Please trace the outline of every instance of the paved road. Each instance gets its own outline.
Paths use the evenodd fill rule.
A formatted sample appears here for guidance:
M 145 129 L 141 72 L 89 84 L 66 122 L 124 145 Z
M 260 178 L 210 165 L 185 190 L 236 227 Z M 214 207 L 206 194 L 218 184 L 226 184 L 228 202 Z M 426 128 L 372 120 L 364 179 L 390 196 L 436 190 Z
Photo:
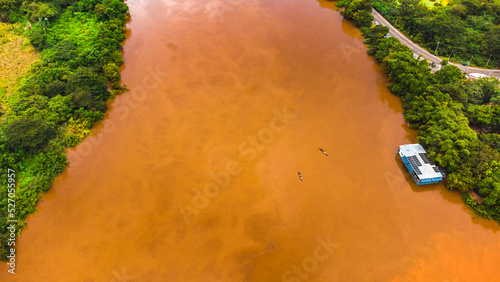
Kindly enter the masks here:
M 418 56 L 421 55 L 426 59 L 432 62 L 439 63 L 442 61 L 442 58 L 435 56 L 427 51 L 423 48 L 413 42 L 392 25 L 381 15 L 373 8 L 372 14 L 374 18 L 374 21 L 378 21 L 382 25 L 389 27 L 389 35 L 396 38 L 403 44 L 407 46 L 412 49 L 414 54 Z M 459 64 L 449 62 L 458 67 L 463 71 L 469 74 L 473 73 L 477 73 L 482 74 L 493 76 L 500 79 L 500 70 L 494 70 L 470 67 L 463 66 Z

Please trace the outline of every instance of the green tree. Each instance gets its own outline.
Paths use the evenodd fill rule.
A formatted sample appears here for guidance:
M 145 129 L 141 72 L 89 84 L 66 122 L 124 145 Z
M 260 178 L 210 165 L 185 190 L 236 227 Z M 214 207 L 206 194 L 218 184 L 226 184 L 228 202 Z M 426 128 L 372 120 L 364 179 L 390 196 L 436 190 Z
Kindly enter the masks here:
M 435 76 L 434 76 L 439 84 L 444 84 L 451 83 L 459 81 L 463 79 L 465 79 L 465 77 L 461 70 L 455 66 L 451 65 L 443 66 L 440 70 L 436 71 Z
M 353 21 L 357 27 L 366 27 L 370 26 L 373 20 L 373 16 L 371 15 L 372 7 L 372 0 L 345 0 L 337 3 L 337 6 L 341 7 L 345 7 L 345 10 L 340 13 L 346 18 Z
M 474 83 L 470 81 L 466 81 L 462 84 L 468 97 L 468 102 L 474 104 L 483 104 L 486 100 L 490 100 L 485 98 L 485 94 L 482 89 L 481 85 L 477 84 L 479 83 Z
M 483 99 L 482 103 L 489 103 L 492 99 L 495 100 L 500 96 L 500 90 L 499 86 L 500 84 L 499 80 L 493 77 L 488 77 L 490 78 L 482 78 L 475 81 L 475 84 L 479 85 L 481 87 L 483 94 Z
M 18 8 L 21 1 L 19 0 L 0 0 L 0 20 L 4 22 L 10 21 L 9 20 L 9 16 L 10 14 L 18 11 Z
M 4 131 L 4 135 L 8 143 L 14 148 L 35 151 L 42 147 L 51 139 L 55 136 L 55 132 L 46 121 L 40 119 L 26 118 L 22 118 L 8 123 Z
M 71 96 L 65 96 L 57 95 L 49 100 L 48 105 L 48 114 L 46 118 L 48 122 L 49 122 L 55 126 L 62 124 L 71 118 L 71 114 L 74 108 L 73 102 Z
M 27 12 L 29 18 L 32 22 L 36 22 L 40 20 L 47 20 L 52 18 L 58 14 L 57 9 L 54 5 L 53 3 L 47 3 L 31 2 L 25 1 L 22 6 L 23 10 Z
M 440 84 L 438 84 L 438 89 L 444 93 L 445 93 L 449 94 L 452 99 L 461 103 L 465 106 L 469 105 L 468 104 L 468 95 L 466 91 L 462 81 L 456 81 L 452 83 Z
M 83 67 L 79 67 L 77 71 L 69 76 L 67 84 L 67 92 L 73 92 L 77 90 L 83 90 L 91 94 L 94 100 L 105 100 L 109 97 L 109 93 L 107 89 L 107 83 L 106 78 L 101 75 L 93 68 Z
M 389 28 L 385 26 L 379 25 L 375 25 L 375 26 L 371 28 L 367 28 L 367 27 L 361 29 L 365 38 L 365 39 L 364 43 L 368 45 L 377 45 L 381 39 L 382 41 L 389 32 Z
M 44 94 L 49 97 L 53 97 L 57 95 L 64 95 L 66 91 L 66 84 L 63 82 L 59 80 L 54 80 L 46 85 L 45 88 Z
M 79 91 L 75 91 L 72 95 L 72 101 L 74 105 L 77 109 L 82 108 L 87 109 L 91 109 L 93 105 L 94 100 L 93 102 L 92 96 L 90 93 L 83 90 L 77 90 Z
M 36 50 L 40 51 L 45 48 L 47 38 L 45 30 L 39 25 L 33 25 L 30 31 L 27 36 L 30 41 L 30 43 L 34 46 Z
M 488 196 L 484 198 L 484 204 L 488 206 L 493 206 L 498 204 L 500 197 L 500 183 L 492 183 L 493 189 L 489 194 Z
M 110 81 L 114 83 L 118 83 L 119 82 L 121 78 L 118 67 L 116 64 L 112 63 L 109 63 L 103 67 L 103 72 L 106 78 Z
M 488 134 L 480 134 L 479 137 L 483 142 L 492 148 L 500 152 L 500 134 L 492 133 Z

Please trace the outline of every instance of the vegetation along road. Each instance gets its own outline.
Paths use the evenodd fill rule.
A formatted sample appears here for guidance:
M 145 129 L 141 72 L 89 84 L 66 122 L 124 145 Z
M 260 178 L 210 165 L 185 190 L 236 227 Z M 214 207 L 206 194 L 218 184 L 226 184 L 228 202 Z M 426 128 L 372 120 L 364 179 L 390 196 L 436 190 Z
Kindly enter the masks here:
M 403 44 L 409 47 L 417 57 L 418 56 L 422 55 L 423 58 L 428 60 L 431 62 L 440 63 L 443 59 L 432 54 L 412 41 L 392 25 L 379 13 L 373 8 L 372 13 L 374 20 L 382 25 L 389 28 L 389 35 L 396 38 Z M 492 76 L 500 79 L 500 70 L 494 69 L 495 70 L 463 66 L 463 65 L 450 62 L 449 64 L 451 64 L 459 68 L 464 72 L 469 73 L 478 73 Z

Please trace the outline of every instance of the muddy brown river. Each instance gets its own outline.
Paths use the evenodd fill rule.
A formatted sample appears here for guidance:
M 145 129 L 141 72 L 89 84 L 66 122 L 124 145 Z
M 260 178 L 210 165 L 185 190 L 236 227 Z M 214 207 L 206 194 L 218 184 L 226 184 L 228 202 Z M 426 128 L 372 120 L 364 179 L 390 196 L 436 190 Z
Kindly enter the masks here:
M 461 201 L 459 193 L 449 193 L 442 184 L 418 187 L 403 168 L 396 155 L 399 144 L 416 143 L 416 133 L 405 125 L 400 100 L 386 89 L 386 74 L 367 53 L 359 31 L 341 17 L 330 2 L 311 0 L 229 0 L 225 1 L 129 0 L 131 19 L 124 48 L 125 66 L 122 70 L 123 82 L 131 91 L 112 100 L 104 123 L 96 127 L 93 135 L 68 152 L 70 164 L 38 206 L 39 213 L 29 218 L 28 225 L 17 242 L 16 275 L 8 274 L 6 265 L 0 274 L 0 281 L 444 281 L 497 281 L 500 258 L 499 224 L 474 217 Z M 303 182 L 296 174 L 301 171 Z

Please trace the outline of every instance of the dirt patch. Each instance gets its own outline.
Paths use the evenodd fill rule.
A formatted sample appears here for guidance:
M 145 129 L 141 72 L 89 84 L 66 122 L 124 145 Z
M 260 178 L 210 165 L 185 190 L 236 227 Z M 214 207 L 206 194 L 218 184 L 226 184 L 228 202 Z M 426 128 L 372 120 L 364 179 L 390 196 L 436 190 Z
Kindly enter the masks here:
M 18 79 L 28 72 L 32 63 L 39 60 L 39 55 L 30 44 L 28 39 L 15 31 L 20 28 L 20 24 L 12 24 L 0 23 L 0 99 L 4 102 L 5 98 L 14 90 L 18 82 Z
M 482 204 L 483 202 L 483 198 L 477 194 L 473 191 L 469 191 L 469 195 L 470 197 L 475 199 L 479 204 Z

